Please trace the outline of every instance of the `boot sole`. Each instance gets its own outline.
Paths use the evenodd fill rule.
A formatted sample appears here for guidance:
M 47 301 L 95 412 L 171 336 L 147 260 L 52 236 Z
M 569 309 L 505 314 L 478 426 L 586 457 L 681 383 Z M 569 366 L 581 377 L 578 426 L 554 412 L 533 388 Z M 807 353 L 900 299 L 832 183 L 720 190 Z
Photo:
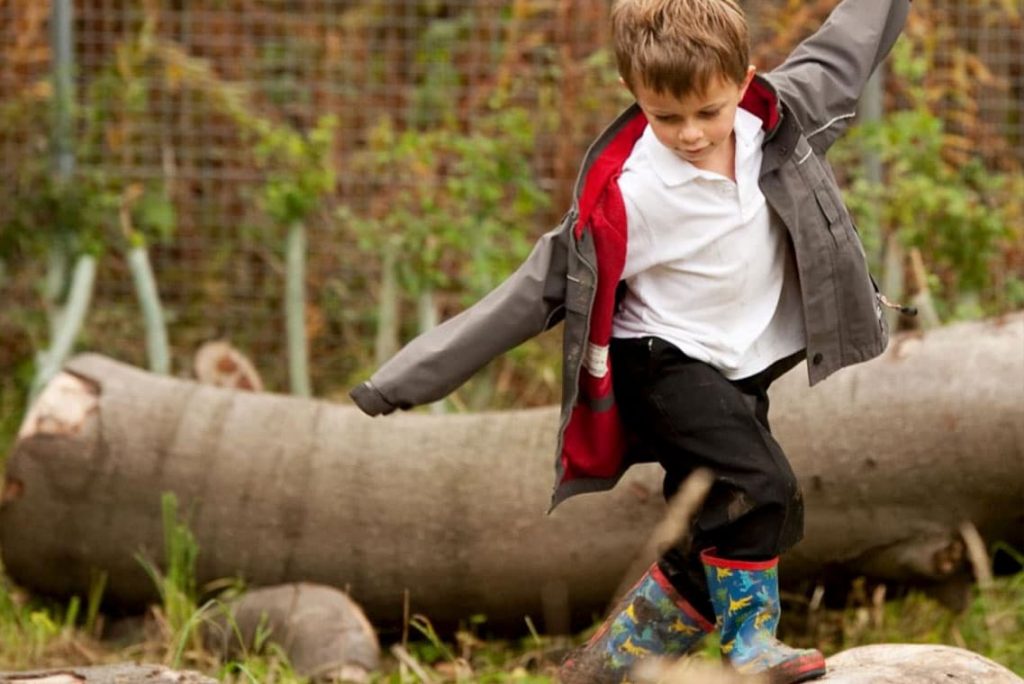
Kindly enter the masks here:
M 795 684 L 819 678 L 825 675 L 827 671 L 825 660 L 819 652 L 794 659 L 768 671 L 769 684 Z

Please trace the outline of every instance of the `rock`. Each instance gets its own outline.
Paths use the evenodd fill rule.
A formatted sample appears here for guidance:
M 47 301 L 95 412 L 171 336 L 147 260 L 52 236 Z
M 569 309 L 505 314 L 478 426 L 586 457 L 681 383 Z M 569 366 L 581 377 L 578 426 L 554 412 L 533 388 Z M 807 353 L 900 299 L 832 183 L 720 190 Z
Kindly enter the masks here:
M 275 643 L 284 651 L 296 673 L 302 676 L 333 681 L 362 682 L 368 680 L 368 675 L 379 667 L 380 649 L 376 633 L 359 606 L 342 591 L 329 586 L 307 583 L 292 583 L 251 590 L 227 606 L 231 618 L 223 616 L 208 634 L 208 640 L 224 654 L 229 655 L 252 649 L 258 633 L 268 635 L 264 643 Z
M 813 681 L 834 684 L 1021 684 L 1024 680 L 1000 665 L 980 655 L 963 649 L 939 645 L 895 644 L 880 644 L 853 648 L 835 655 L 827 660 L 828 671 L 825 677 Z M 689 684 L 693 682 L 704 684 L 757 684 L 760 680 L 736 674 L 723 666 L 694 658 L 685 658 L 674 663 L 656 659 L 642 663 L 634 674 L 638 684 Z
M 1021 684 L 1024 680 L 1002 666 L 978 654 L 963 649 L 940 645 L 902 644 L 879 644 L 850 649 L 837 654 L 827 660 L 829 673 L 823 681 L 844 684 Z

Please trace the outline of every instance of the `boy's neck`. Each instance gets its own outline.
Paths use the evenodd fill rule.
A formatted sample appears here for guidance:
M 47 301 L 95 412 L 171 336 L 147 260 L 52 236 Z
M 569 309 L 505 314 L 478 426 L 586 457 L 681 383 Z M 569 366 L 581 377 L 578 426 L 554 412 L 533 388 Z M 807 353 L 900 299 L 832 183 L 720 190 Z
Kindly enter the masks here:
M 736 147 L 736 134 L 733 130 L 725 145 L 721 145 L 715 154 L 697 163 L 690 162 L 699 169 L 719 174 L 736 183 L 735 165 Z

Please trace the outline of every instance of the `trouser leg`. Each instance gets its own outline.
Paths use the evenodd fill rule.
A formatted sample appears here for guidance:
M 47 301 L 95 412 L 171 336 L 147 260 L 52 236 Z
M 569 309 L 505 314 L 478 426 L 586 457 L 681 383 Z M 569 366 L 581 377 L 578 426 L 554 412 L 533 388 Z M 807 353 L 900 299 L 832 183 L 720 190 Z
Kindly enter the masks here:
M 664 494 L 671 496 L 696 467 L 706 467 L 714 474 L 714 482 L 702 509 L 693 522 L 691 540 L 665 554 L 658 564 L 668 578 L 701 612 L 710 611 L 700 551 L 714 547 L 724 557 L 757 561 L 777 556 L 801 539 L 803 527 L 803 503 L 792 468 L 769 429 L 767 387 L 780 372 L 779 367 L 734 383 L 706 364 L 687 357 L 674 346 L 655 338 L 613 341 L 612 350 L 616 400 L 628 429 L 642 441 L 642 447 L 665 468 Z

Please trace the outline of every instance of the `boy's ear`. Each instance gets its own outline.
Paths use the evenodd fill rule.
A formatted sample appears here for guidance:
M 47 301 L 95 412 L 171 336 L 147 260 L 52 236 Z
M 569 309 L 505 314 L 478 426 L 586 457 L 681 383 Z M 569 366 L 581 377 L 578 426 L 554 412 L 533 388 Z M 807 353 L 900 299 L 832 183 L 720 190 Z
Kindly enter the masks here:
M 630 95 L 635 101 L 636 97 L 636 94 L 622 76 L 619 76 L 618 80 L 620 84 Z
M 756 73 L 756 67 L 753 65 L 749 65 L 747 71 L 746 75 L 740 89 L 740 95 L 741 99 L 745 94 L 751 83 Z

